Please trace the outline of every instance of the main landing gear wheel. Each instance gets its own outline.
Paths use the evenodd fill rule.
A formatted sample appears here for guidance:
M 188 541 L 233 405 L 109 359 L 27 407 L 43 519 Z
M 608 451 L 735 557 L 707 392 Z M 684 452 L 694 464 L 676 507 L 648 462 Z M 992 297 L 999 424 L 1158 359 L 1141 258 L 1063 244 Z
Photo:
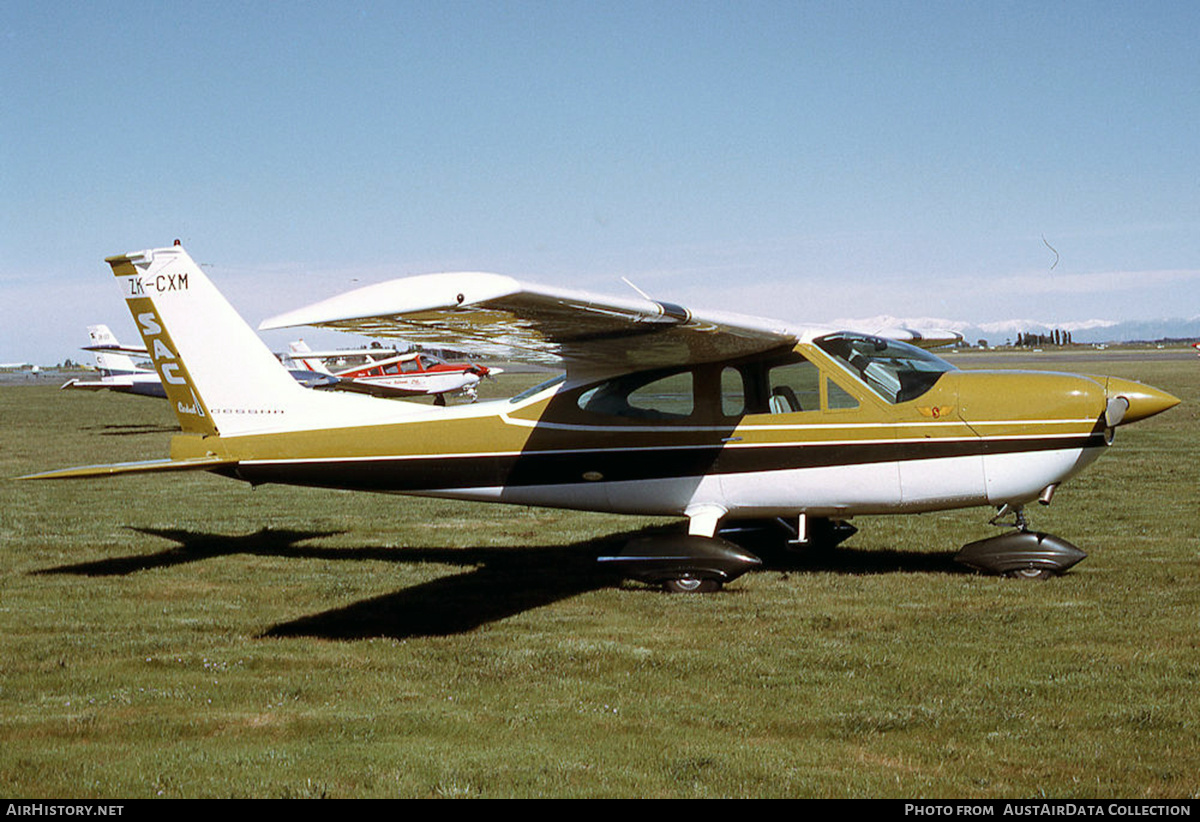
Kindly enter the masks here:
M 665 591 L 669 593 L 708 593 L 718 591 L 721 587 L 720 581 L 712 579 L 703 579 L 692 577 L 683 577 L 664 580 L 662 584 Z
M 653 534 L 633 539 L 617 555 L 596 557 L 603 567 L 671 593 L 707 593 L 720 590 L 724 584 L 761 565 L 760 559 L 737 545 L 720 538 L 675 533 L 671 534 Z

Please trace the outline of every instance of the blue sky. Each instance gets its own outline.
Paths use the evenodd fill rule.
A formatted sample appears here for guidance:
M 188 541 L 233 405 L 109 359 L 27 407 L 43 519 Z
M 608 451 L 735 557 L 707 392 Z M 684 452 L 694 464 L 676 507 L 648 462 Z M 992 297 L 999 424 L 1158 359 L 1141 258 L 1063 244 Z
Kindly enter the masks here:
M 449 2 L 9 2 L 0 5 L 0 361 L 80 359 L 88 323 L 104 322 L 129 338 L 133 329 L 103 257 L 180 240 L 251 322 L 368 282 L 447 269 L 495 271 L 559 286 L 626 294 L 623 275 L 660 299 L 804 322 L 889 314 L 983 323 L 1025 317 L 1055 323 L 1200 315 L 1200 6 L 1193 2 Z

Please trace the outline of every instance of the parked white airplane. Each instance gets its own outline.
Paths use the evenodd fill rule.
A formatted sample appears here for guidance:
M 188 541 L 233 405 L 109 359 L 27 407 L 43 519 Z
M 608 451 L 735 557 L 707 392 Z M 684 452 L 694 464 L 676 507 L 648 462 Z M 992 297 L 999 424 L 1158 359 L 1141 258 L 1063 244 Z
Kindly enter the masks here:
M 88 332 L 91 343 L 82 349 L 93 352 L 96 364 L 101 376 L 98 380 L 72 379 L 61 385 L 62 389 L 106 390 L 162 398 L 167 398 L 157 371 L 138 366 L 133 359 L 134 355 L 148 361 L 149 355 L 143 346 L 122 346 L 107 325 L 88 325 Z

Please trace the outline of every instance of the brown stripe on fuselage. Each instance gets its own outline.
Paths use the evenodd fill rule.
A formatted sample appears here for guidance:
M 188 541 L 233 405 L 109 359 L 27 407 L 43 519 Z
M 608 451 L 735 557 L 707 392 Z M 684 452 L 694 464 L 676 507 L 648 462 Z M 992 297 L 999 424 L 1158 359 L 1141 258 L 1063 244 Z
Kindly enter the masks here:
M 601 481 L 612 482 L 790 470 L 975 456 L 1105 447 L 1102 431 L 1072 435 L 1018 438 L 928 440 L 914 443 L 891 441 L 762 445 L 732 444 L 668 448 L 610 448 L 494 454 L 426 455 L 241 462 L 235 471 L 224 472 L 253 483 L 277 483 L 383 491 L 406 492 L 439 489 L 557 485 Z

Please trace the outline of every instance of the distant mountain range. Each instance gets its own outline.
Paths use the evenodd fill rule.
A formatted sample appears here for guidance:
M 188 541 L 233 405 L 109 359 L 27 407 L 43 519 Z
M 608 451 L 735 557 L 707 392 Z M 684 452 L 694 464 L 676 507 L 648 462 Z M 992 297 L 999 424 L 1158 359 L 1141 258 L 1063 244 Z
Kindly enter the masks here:
M 1001 345 L 1015 341 L 1018 334 L 1049 334 L 1056 330 L 1070 332 L 1074 343 L 1098 343 L 1148 341 L 1167 339 L 1200 339 L 1200 317 L 1132 321 L 1092 320 L 1056 324 L 1027 319 L 1018 319 L 980 324 L 936 318 L 899 318 L 886 316 L 854 320 L 836 320 L 832 324 L 863 328 L 873 326 L 881 328 L 905 327 L 916 329 L 944 329 L 962 334 L 965 342 L 974 345 L 980 340 L 987 340 L 990 345 Z

